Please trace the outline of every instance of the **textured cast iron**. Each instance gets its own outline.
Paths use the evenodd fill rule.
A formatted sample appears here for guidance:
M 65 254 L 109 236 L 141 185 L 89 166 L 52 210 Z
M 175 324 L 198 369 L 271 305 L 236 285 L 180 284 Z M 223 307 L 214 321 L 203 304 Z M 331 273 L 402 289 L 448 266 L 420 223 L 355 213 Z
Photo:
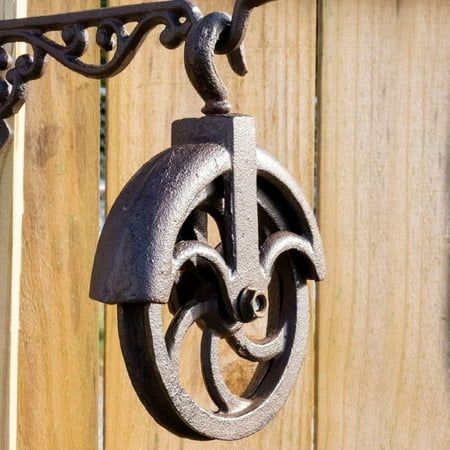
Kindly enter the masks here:
M 159 423 L 180 436 L 201 440 L 214 439 L 231 440 L 240 439 L 260 430 L 275 416 L 285 402 L 300 370 L 306 349 L 309 317 L 307 280 L 321 280 L 326 273 L 321 241 L 313 213 L 296 182 L 277 161 L 256 146 L 254 118 L 232 114 L 228 92 L 214 65 L 214 54 L 226 54 L 233 70 L 241 76 L 247 72 L 242 44 L 252 8 L 273 0 L 237 0 L 232 17 L 224 13 L 213 13 L 203 17 L 196 5 L 184 0 L 169 1 L 51 16 L 0 22 L 0 71 L 6 71 L 6 76 L 0 79 L 0 148 L 10 135 L 4 119 L 17 112 L 26 99 L 27 82 L 42 76 L 46 56 L 50 55 L 70 69 L 92 78 L 110 77 L 120 72 L 129 64 L 148 32 L 160 23 L 166 25 L 159 40 L 168 48 L 175 48 L 185 40 L 185 67 L 190 80 L 205 102 L 203 118 L 179 120 L 172 125 L 172 147 L 156 156 L 140 169 L 123 190 L 109 214 L 99 242 L 93 268 L 90 293 L 92 298 L 108 304 L 117 304 L 120 341 L 130 377 L 143 404 Z M 215 407 L 209 410 L 197 402 L 181 384 L 180 361 L 184 338 L 192 326 L 198 326 L 202 333 L 200 361 L 205 388 Z M 230 391 L 221 372 L 219 344 L 224 339 L 238 357 L 258 364 L 253 376 L 240 396 Z M 116 51 L 106 62 L 98 65 L 87 64 L 81 59 L 88 46 L 88 27 L 96 27 L 96 42 L 104 51 Z M 13 63 L 3 44 L 19 41 L 31 44 L 33 55 L 20 55 Z M 250 338 L 246 325 L 267 319 L 265 338 L 257 340 Z M 220 244 L 214 248 L 208 244 L 208 221 L 214 219 L 220 232 Z M 64 46 L 46 36 L 49 31 L 60 31 Z M 165 330 L 162 316 L 165 308 L 174 316 Z M 128 34 L 124 26 L 135 22 L 134 30 Z
M 322 280 L 325 270 L 321 241 L 313 214 L 296 182 L 271 156 L 256 147 L 254 119 L 246 116 L 216 115 L 197 119 L 187 119 L 173 123 L 172 147 L 152 159 L 132 178 L 113 206 L 99 242 L 92 278 L 91 297 L 106 303 L 118 303 L 120 339 L 129 374 L 140 399 L 158 422 L 180 436 L 196 439 L 240 439 L 258 431 L 270 421 L 283 405 L 298 374 L 306 349 L 309 320 L 306 279 Z M 216 409 L 209 410 L 197 404 L 181 384 L 179 369 L 181 347 L 188 330 L 197 323 L 202 330 L 201 361 L 204 382 Z M 219 339 L 225 339 L 238 357 L 259 363 L 254 376 L 241 397 L 231 393 L 223 378 L 219 362 Z M 244 323 L 259 319 L 264 313 L 268 316 L 267 336 L 257 342 L 247 336 Z M 207 244 L 206 213 L 214 218 L 220 230 L 221 245 L 215 249 Z M 166 303 L 174 316 L 166 332 L 161 320 Z

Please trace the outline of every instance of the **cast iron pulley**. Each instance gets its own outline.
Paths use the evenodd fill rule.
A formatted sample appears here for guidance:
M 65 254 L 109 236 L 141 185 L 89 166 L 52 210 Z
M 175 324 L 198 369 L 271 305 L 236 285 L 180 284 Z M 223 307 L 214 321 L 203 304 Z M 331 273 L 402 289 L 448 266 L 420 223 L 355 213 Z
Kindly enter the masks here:
M 284 404 L 299 372 L 306 350 L 309 314 L 307 279 L 320 280 L 324 275 L 323 252 L 314 216 L 295 180 L 266 152 L 256 147 L 254 122 L 250 117 L 225 115 L 183 120 L 173 124 L 173 147 L 153 158 L 137 173 L 125 188 L 112 209 L 101 236 L 94 267 L 91 296 L 107 303 L 117 303 L 120 339 L 129 374 L 140 399 L 158 422 L 178 435 L 198 439 L 239 439 L 258 431 L 270 421 Z M 216 409 L 208 410 L 196 403 L 184 389 L 180 380 L 179 363 L 183 340 L 190 328 L 195 326 L 202 329 L 201 364 L 204 382 Z M 231 392 L 222 376 L 219 354 L 219 342 L 223 338 L 239 357 L 258 363 L 254 376 L 240 397 Z M 255 341 L 246 334 L 246 323 L 266 319 L 266 337 Z M 216 222 L 220 235 L 220 243 L 214 248 L 208 244 L 208 216 Z M 166 304 L 174 317 L 165 331 L 162 314 Z
M 302 191 L 293 178 L 274 158 L 257 146 L 254 118 L 248 116 L 231 114 L 227 91 L 214 67 L 214 52 L 228 54 L 230 63 L 237 73 L 246 72 L 239 34 L 245 31 L 247 18 L 237 26 L 224 13 L 214 13 L 196 22 L 187 36 L 185 59 L 189 78 L 205 101 L 205 117 L 178 121 L 172 125 L 172 147 L 153 158 L 139 170 L 123 190 L 110 212 L 100 239 L 94 264 L 90 297 L 108 304 L 117 304 L 120 342 L 130 378 L 139 397 L 151 415 L 163 426 L 180 436 L 200 440 L 212 439 L 235 440 L 251 435 L 266 426 L 285 403 L 302 365 L 308 340 L 309 306 L 307 280 L 319 280 L 324 277 L 325 267 L 321 241 L 313 213 Z M 201 331 L 200 358 L 190 364 L 200 364 L 204 386 L 210 399 L 210 407 L 202 403 L 184 386 L 180 363 L 187 334 L 194 327 Z M 224 344 L 240 359 L 253 362 L 256 368 L 247 383 L 239 392 L 230 388 L 222 371 L 221 354 Z M 256 324 L 264 329 L 263 336 L 255 337 L 249 330 Z M 219 237 L 213 246 L 211 239 L 211 224 L 215 224 Z M 166 326 L 167 313 L 172 318 Z

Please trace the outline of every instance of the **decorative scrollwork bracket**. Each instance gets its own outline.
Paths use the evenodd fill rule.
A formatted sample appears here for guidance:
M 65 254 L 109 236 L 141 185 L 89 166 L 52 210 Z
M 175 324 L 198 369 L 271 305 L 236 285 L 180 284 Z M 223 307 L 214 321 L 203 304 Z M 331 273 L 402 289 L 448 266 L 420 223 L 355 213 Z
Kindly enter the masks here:
M 299 373 L 308 344 L 309 305 L 307 280 L 322 280 L 325 275 L 325 264 L 320 234 L 311 208 L 296 181 L 275 159 L 257 146 L 255 119 L 248 116 L 231 113 L 228 91 L 215 66 L 215 54 L 227 55 L 231 67 L 240 77 L 247 73 L 243 45 L 251 10 L 273 0 L 235 0 L 233 16 L 216 11 L 205 16 L 188 0 L 160 2 L 0 22 L 0 150 L 11 134 L 4 120 L 17 112 L 26 100 L 28 82 L 41 77 L 48 55 L 69 69 L 84 76 L 97 79 L 112 77 L 125 69 L 134 57 L 148 33 L 158 25 L 165 25 L 159 40 L 168 49 L 176 48 L 184 42 L 185 68 L 190 81 L 205 103 L 202 110 L 207 117 L 183 119 L 172 124 L 172 146 L 149 161 L 134 175 L 111 208 L 99 241 L 92 272 L 90 297 L 105 304 L 117 304 L 120 343 L 132 383 L 142 403 L 159 424 L 181 437 L 200 440 L 216 439 L 233 440 L 245 438 L 265 427 L 284 405 Z M 182 385 L 180 355 L 187 332 L 195 325 L 201 330 L 200 361 L 203 382 L 213 406 L 207 407 L 197 402 Z M 251 363 L 255 369 L 243 390 L 236 392 L 228 387 L 221 369 L 220 342 L 227 345 L 237 357 Z M 96 34 L 96 44 L 110 55 L 96 64 L 88 63 L 85 56 L 92 27 Z M 31 49 L 30 54 L 18 55 L 13 62 L 4 45 L 24 41 Z M 210 246 L 208 222 L 216 225 L 220 242 Z M 164 327 L 164 307 L 173 315 L 170 326 Z M 250 326 L 258 327 L 260 338 L 254 335 Z
M 108 78 L 118 74 L 126 68 L 134 57 L 148 33 L 158 25 L 166 26 L 160 36 L 160 41 L 163 46 L 169 49 L 177 48 L 186 40 L 192 28 L 204 18 L 200 9 L 189 0 L 172 0 L 160 2 L 147 3 L 46 16 L 0 21 L 0 73 L 4 73 L 0 78 L 0 149 L 5 145 L 11 134 L 5 119 L 17 113 L 25 102 L 28 91 L 27 83 L 42 77 L 48 54 L 68 68 L 84 76 L 97 79 Z M 231 65 L 239 75 L 244 75 L 246 71 L 241 47 L 251 9 L 272 0 L 237 0 L 232 18 L 224 31 L 217 46 L 217 53 L 228 54 Z M 89 40 L 88 28 L 96 28 L 96 44 L 103 50 L 114 54 L 105 61 L 95 64 L 85 63 L 82 58 L 88 48 Z M 31 54 L 20 55 L 13 61 L 4 44 L 23 42 L 31 45 Z M 219 97 L 227 96 L 227 91 L 217 74 L 213 74 L 211 81 L 214 85 L 211 91 L 220 88 Z M 48 35 L 52 32 L 59 32 L 63 43 L 58 43 Z M 135 25 L 131 32 L 127 31 L 126 25 Z

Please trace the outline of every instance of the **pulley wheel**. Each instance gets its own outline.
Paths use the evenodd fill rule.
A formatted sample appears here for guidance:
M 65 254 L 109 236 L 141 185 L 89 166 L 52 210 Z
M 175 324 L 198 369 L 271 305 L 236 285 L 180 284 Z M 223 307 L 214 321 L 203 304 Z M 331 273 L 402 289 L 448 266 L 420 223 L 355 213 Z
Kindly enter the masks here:
M 264 427 L 277 413 L 284 404 L 296 380 L 306 351 L 308 331 L 309 310 L 306 279 L 308 263 L 297 253 L 288 251 L 281 254 L 273 263 L 265 290 L 242 292 L 239 301 L 242 314 L 242 320 L 233 319 L 225 306 L 223 283 L 220 274 L 207 260 L 197 255 L 185 261 L 178 271 L 167 305 L 152 303 L 143 304 L 123 303 L 118 305 L 118 321 L 121 346 L 131 380 L 142 402 L 153 417 L 162 425 L 180 436 L 196 439 L 210 439 L 233 440 L 249 436 Z M 263 151 L 257 150 L 258 178 L 257 187 L 259 245 L 262 259 L 268 247 L 274 245 L 277 237 L 286 232 L 299 232 L 299 212 L 293 208 L 295 194 L 278 177 L 281 166 Z M 207 241 L 206 216 L 215 219 L 220 235 L 220 242 L 213 250 L 229 265 L 231 248 L 226 216 L 227 194 L 225 178 L 228 173 L 224 173 L 200 190 L 179 232 L 177 246 L 182 246 L 184 241 L 197 241 L 205 245 Z M 207 408 L 195 401 L 180 381 L 180 356 L 183 341 L 191 327 L 198 327 L 202 334 L 200 362 L 192 360 L 192 364 L 201 364 L 204 385 L 215 407 Z M 221 369 L 219 348 L 221 339 L 235 352 L 235 356 L 258 364 L 253 376 L 240 395 L 233 393 L 227 385 Z M 262 321 L 266 324 L 264 338 L 255 340 L 246 333 L 247 323 Z M 168 329 L 164 328 L 163 313 L 167 307 L 173 316 Z

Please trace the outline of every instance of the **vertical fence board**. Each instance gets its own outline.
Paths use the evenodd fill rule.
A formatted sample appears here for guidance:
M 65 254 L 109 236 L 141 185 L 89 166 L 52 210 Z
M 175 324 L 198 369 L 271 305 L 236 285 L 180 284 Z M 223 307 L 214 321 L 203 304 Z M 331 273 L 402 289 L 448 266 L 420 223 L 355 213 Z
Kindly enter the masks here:
M 26 114 L 25 166 L 22 275 L 21 282 L 21 326 L 20 330 L 19 427 L 18 445 L 22 449 L 94 449 L 97 444 L 98 305 L 88 299 L 90 272 L 98 230 L 98 128 L 99 120 L 98 83 L 70 72 L 51 59 L 44 78 L 32 83 Z M 97 7 L 99 2 L 92 0 L 28 0 L 28 16 Z
M 319 287 L 318 412 L 317 449 L 446 449 L 450 441 L 449 430 L 448 374 L 449 288 L 448 244 L 450 124 L 450 2 L 443 0 L 390 1 L 324 0 L 322 11 L 321 108 L 320 197 L 320 223 L 328 260 L 329 278 Z
M 220 71 L 228 81 L 236 111 L 254 115 L 257 119 L 259 143 L 276 154 L 301 182 L 311 200 L 313 191 L 316 8 L 314 1 L 285 0 L 268 5 L 254 13 L 246 42 L 250 73 L 246 79 L 237 79 L 223 61 L 219 62 Z M 109 82 L 108 102 L 107 202 L 109 207 L 130 177 L 146 160 L 170 145 L 170 124 L 174 119 L 200 115 L 201 102 L 188 82 L 183 65 L 182 50 L 168 52 L 160 47 L 156 33 L 147 39 L 137 58 L 126 72 Z M 107 450 L 120 449 L 209 448 L 212 444 L 202 444 L 179 439 L 158 426 L 141 405 L 129 382 L 118 344 L 115 308 L 107 308 L 105 379 L 105 444 Z M 285 408 L 266 430 L 242 442 L 221 444 L 214 443 L 214 449 L 243 447 L 258 449 L 311 448 L 314 393 L 314 362 L 313 339 L 311 339 L 308 357 L 301 376 Z M 233 1 L 201 0 L 197 3 L 205 11 L 232 9 Z M 187 378 L 198 379 L 198 361 L 192 358 L 196 351 L 191 342 L 192 354 L 187 356 L 192 361 Z M 114 0 L 109 5 L 125 4 L 130 2 Z
M 10 120 L 10 124 L 14 131 L 14 138 L 6 147 L 0 150 L 0 308 L 0 449 L 14 449 L 16 444 L 17 406 L 18 324 L 20 289 L 21 230 L 23 202 L 23 133 L 24 118 L 23 113 Z M 8 19 L 17 17 L 24 14 L 26 10 L 26 0 L 0 0 L 0 19 Z

